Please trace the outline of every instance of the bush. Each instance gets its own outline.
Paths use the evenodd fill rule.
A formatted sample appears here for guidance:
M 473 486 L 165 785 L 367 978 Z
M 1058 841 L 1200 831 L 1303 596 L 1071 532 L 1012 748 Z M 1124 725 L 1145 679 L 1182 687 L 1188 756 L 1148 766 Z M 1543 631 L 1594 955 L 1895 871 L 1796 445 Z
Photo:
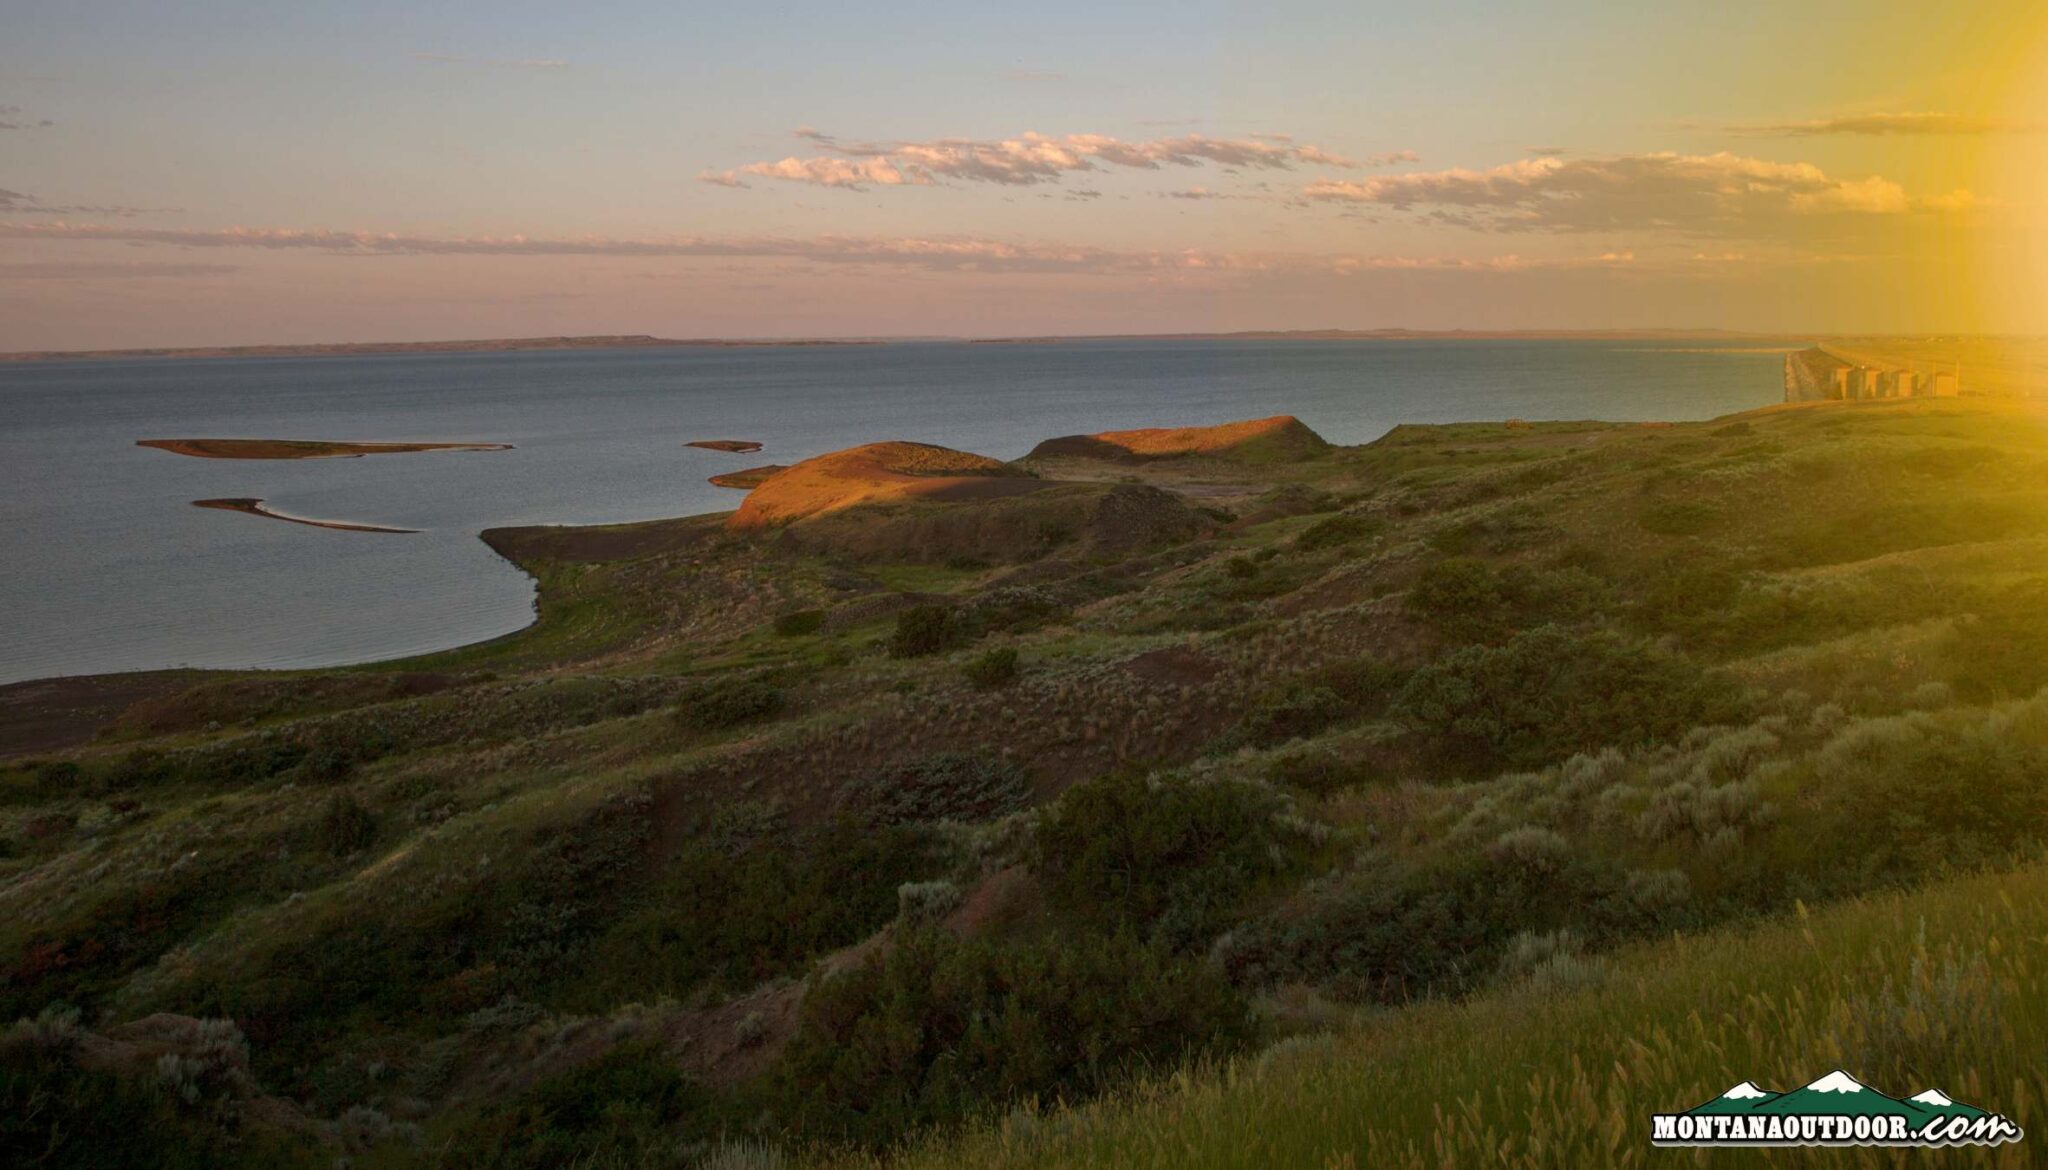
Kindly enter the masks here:
M 359 851 L 369 845 L 374 838 L 377 826 L 376 818 L 350 794 L 345 792 L 332 795 L 323 810 L 318 826 L 317 834 L 320 845 L 333 856 L 340 857 Z
M 1610 593 L 1605 582 L 1579 568 L 1540 570 L 1517 564 L 1498 571 L 1477 558 L 1451 557 L 1425 567 L 1406 599 L 1409 612 L 1431 623 L 1446 637 L 1461 641 L 1498 641 L 1523 628 L 1549 622 L 1579 622 L 1603 609 Z
M 909 658 L 933 655 L 961 647 L 972 641 L 975 632 L 970 622 L 949 605 L 921 605 L 905 611 L 898 616 L 894 632 L 889 643 L 889 654 L 896 658 Z
M 842 817 L 795 837 L 758 843 L 738 853 L 704 841 L 687 846 L 648 887 L 622 899 L 615 921 L 594 941 L 578 981 L 565 990 L 580 1009 L 608 1010 L 619 1003 L 661 994 L 685 994 L 698 989 L 739 990 L 798 971 L 821 954 L 866 938 L 899 912 L 902 887 L 923 880 L 943 866 L 938 844 L 931 833 L 910 827 L 879 828 Z
M 1280 823 L 1281 797 L 1261 786 L 1235 781 L 1199 783 L 1171 775 L 1153 781 L 1126 770 L 1078 784 L 1038 816 L 1031 864 L 1045 885 L 1047 903 L 1068 917 L 1102 926 L 1132 928 L 1180 947 L 1205 945 L 1261 885 L 1295 868 L 1301 861 L 1300 842 Z
M 706 1094 L 687 1080 L 655 1042 L 641 1042 L 616 1048 L 591 1064 L 557 1073 L 509 1101 L 487 1105 L 441 1148 L 440 1164 L 452 1167 L 535 1168 L 604 1164 L 669 1164 L 678 1139 L 701 1127 Z
M 1079 1100 L 1148 1070 L 1172 1068 L 1193 1055 L 1230 1052 L 1244 1046 L 1253 1032 L 1247 1004 L 1205 962 L 1178 959 L 1123 935 L 1106 938 L 1081 936 L 1021 945 L 958 939 L 942 929 L 912 930 L 852 971 L 815 980 L 803 1002 L 798 1028 L 774 1074 L 778 1121 L 803 1137 L 883 1146 L 919 1127 L 954 1122 L 1032 1098 Z
M 964 672 L 969 682 L 978 689 L 985 690 L 997 689 L 1013 682 L 1017 678 L 1019 657 L 1017 649 L 1007 647 L 991 650 L 977 657 L 965 667 Z
M 1320 796 L 1382 780 L 1386 774 L 1372 762 L 1347 760 L 1328 750 L 1308 748 L 1274 758 L 1268 769 L 1268 779 L 1274 784 L 1297 789 L 1314 796 Z
M 779 687 L 759 678 L 745 678 L 710 682 L 694 688 L 682 697 L 675 708 L 675 720 L 686 730 L 704 732 L 726 730 L 777 715 L 785 705 L 785 694 Z
M 962 903 L 963 894 L 955 883 L 943 879 L 924 882 L 905 883 L 898 888 L 898 921 L 911 926 L 934 923 L 945 917 Z
M 1260 570 L 1259 564 L 1247 556 L 1238 555 L 1230 557 L 1225 563 L 1224 569 L 1227 576 L 1235 580 L 1244 581 L 1256 577 Z
M 992 754 L 947 752 L 930 755 L 872 772 L 849 783 L 841 792 L 842 803 L 854 814 L 873 823 L 886 825 L 943 821 L 977 822 L 995 819 L 1023 807 L 1031 793 L 1031 778 L 1022 768 Z
M 1353 514 L 1338 514 L 1316 522 L 1301 533 L 1294 542 L 1297 549 L 1304 552 L 1315 552 L 1344 546 L 1377 532 L 1381 526 L 1379 522 L 1369 517 Z
M 1681 657 L 1661 653 L 1640 642 L 1605 633 L 1578 636 L 1552 625 L 1522 633 L 1502 646 L 1472 646 L 1457 650 L 1414 672 L 1395 700 L 1393 713 L 1453 758 L 1476 765 L 1533 768 L 1608 746 L 1626 747 L 1673 739 L 1697 724 L 1735 722 L 1740 707 L 1733 685 Z
M 1330 687 L 1298 682 L 1270 693 L 1254 703 L 1240 721 L 1239 734 L 1243 742 L 1260 747 L 1271 747 L 1294 739 L 1311 737 L 1335 724 L 1349 713 L 1346 702 Z
M 775 618 L 773 628 L 775 634 L 784 637 L 792 637 L 803 636 L 815 633 L 823 627 L 826 617 L 825 611 L 821 609 L 813 609 L 785 613 Z

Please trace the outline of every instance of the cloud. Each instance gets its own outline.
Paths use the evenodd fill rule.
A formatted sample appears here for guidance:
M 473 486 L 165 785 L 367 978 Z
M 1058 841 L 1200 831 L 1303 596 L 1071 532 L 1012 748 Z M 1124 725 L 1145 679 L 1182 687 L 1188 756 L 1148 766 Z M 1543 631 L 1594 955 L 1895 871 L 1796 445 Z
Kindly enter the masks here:
M 24 111 L 18 106 L 0 105 L 0 131 L 41 129 L 55 126 L 54 122 L 48 119 L 28 119 L 22 117 Z
M 749 186 L 733 171 L 716 172 L 708 170 L 697 175 L 697 181 L 709 184 L 733 188 L 745 188 Z
M 1198 186 L 1185 189 L 1163 193 L 1164 197 L 1181 200 L 1198 201 L 1232 198 L 1232 196 L 1203 187 Z
M 1722 128 L 1732 134 L 1760 137 L 1801 137 L 1831 135 L 1896 136 L 1923 135 L 1979 135 L 2005 133 L 2038 133 L 2048 130 L 2048 123 L 2011 121 L 1934 112 L 1902 112 L 1842 116 L 1808 120 L 1728 124 Z
M 47 204 L 33 196 L 0 188 L 0 215 L 13 214 L 75 215 L 110 216 L 125 218 L 165 211 L 170 209 L 135 207 L 116 205 L 83 205 L 63 206 Z
M 1631 253 L 1566 258 L 1393 256 L 1304 253 L 1215 252 L 1202 250 L 1119 250 L 1086 245 L 1016 242 L 964 236 L 926 237 L 876 237 L 872 236 L 607 238 L 449 237 L 281 228 L 175 229 L 119 225 L 49 222 L 30 224 L 0 223 L 0 239 L 117 243 L 213 249 L 301 252 L 361 258 L 443 256 L 675 258 L 780 260 L 839 265 L 868 265 L 943 272 L 960 271 L 1024 274 L 1345 274 L 1384 270 L 1502 272 L 1619 267 L 1635 263 Z
M 0 281 L 21 280 L 80 280 L 146 278 L 186 278 L 225 275 L 240 271 L 240 266 L 222 264 L 161 262 L 133 262 L 49 261 L 36 262 L 0 263 Z
M 423 63 L 438 65 L 473 65 L 481 67 L 533 70 L 560 70 L 569 68 L 569 62 L 561 59 L 547 58 L 503 58 L 487 57 L 479 58 L 448 54 L 424 52 L 413 52 L 412 58 Z
M 1192 134 L 1130 142 L 1100 134 L 1074 134 L 1057 137 L 1028 132 L 1016 138 L 993 140 L 945 138 L 935 140 L 849 143 L 806 127 L 794 132 L 829 152 L 825 155 L 751 163 L 738 168 L 736 173 L 852 190 L 876 186 L 929 186 L 946 180 L 1020 186 L 1057 182 L 1072 173 L 1098 171 L 1110 166 L 1149 170 L 1214 164 L 1229 168 L 1286 170 L 1302 164 L 1340 169 L 1358 169 L 1418 161 L 1413 151 L 1398 151 L 1353 160 L 1278 134 L 1231 139 Z
M 1797 218 L 1829 214 L 1874 216 L 1951 209 L 1957 196 L 1916 203 L 1896 182 L 1880 177 L 1851 180 L 1834 179 L 1810 163 L 1778 163 L 1725 152 L 1703 156 L 1656 153 L 1577 159 L 1537 156 L 1478 171 L 1464 168 L 1390 175 L 1355 181 L 1319 180 L 1302 189 L 1303 199 L 1423 212 L 1439 222 L 1488 231 L 1570 231 L 1649 230 L 1708 235 L 1776 234 L 1792 230 Z

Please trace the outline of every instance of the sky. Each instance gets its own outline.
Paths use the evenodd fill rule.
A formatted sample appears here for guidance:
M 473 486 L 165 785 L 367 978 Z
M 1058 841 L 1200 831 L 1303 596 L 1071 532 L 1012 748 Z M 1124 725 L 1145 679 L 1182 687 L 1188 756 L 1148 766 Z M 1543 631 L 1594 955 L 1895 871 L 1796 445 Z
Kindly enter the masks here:
M 1084 3 L 518 2 L 0 0 L 0 350 L 326 342 L 629 333 L 682 337 L 987 336 L 1278 329 L 1720 328 L 1771 332 L 2048 333 L 2048 5 L 2010 0 L 1929 4 L 1891 0 L 1436 2 Z

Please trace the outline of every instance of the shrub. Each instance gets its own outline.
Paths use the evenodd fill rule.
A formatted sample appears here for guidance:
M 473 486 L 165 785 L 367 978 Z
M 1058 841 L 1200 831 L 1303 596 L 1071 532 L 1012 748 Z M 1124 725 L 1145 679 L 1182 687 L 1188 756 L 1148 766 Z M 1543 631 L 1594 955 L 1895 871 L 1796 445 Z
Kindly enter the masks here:
M 1077 784 L 1038 816 L 1031 866 L 1044 882 L 1048 904 L 1065 915 L 1102 926 L 1134 928 L 1178 946 L 1202 945 L 1225 925 L 1255 889 L 1301 863 L 1301 844 L 1277 818 L 1284 805 L 1278 795 L 1257 785 L 1233 781 L 1200 783 L 1171 775 L 1152 780 L 1129 770 Z
M 950 605 L 921 605 L 900 613 L 889 646 L 890 656 L 897 658 L 909 658 L 933 655 L 964 646 L 973 639 L 971 624 Z
M 1244 581 L 1257 576 L 1260 570 L 1259 564 L 1247 556 L 1236 555 L 1225 561 L 1224 570 L 1227 576 L 1235 580 Z
M 625 898 L 616 918 L 593 943 L 571 1000 L 594 1011 L 651 994 L 681 994 L 698 989 L 737 990 L 797 971 L 821 954 L 871 935 L 900 911 L 900 889 L 943 868 L 938 843 L 930 832 L 909 827 L 877 827 L 841 817 L 818 828 L 781 840 L 763 841 L 736 854 L 711 842 L 690 843 L 648 887 Z
M 592 1063 L 558 1073 L 508 1101 L 490 1104 L 461 1127 L 440 1150 L 440 1164 L 452 1167 L 535 1168 L 599 1164 L 648 1164 L 669 1162 L 676 1137 L 689 1135 L 706 1104 L 703 1091 L 690 1083 L 654 1042 L 643 1042 L 618 1047 Z
M 1104 938 L 1081 936 L 1020 945 L 958 939 L 941 929 L 911 931 L 855 969 L 815 980 L 803 1002 L 798 1026 L 774 1075 L 779 1120 L 803 1137 L 882 1146 L 919 1127 L 956 1121 L 1029 1098 L 1078 1100 L 1149 1070 L 1173 1067 L 1191 1056 L 1241 1049 L 1253 1032 L 1247 1004 L 1206 963 L 1174 957 L 1123 935 Z
M 964 897 L 955 883 L 942 879 L 930 881 L 905 883 L 898 888 L 898 921 L 911 926 L 929 924 L 944 918 L 960 905 Z
M 785 613 L 774 618 L 773 629 L 775 634 L 784 637 L 796 637 L 816 633 L 824 624 L 826 615 L 823 609 L 812 609 Z
M 1267 775 L 1270 782 L 1318 796 L 1383 780 L 1385 774 L 1373 762 L 1348 760 L 1331 751 L 1318 748 L 1306 748 L 1278 756 L 1269 765 Z
M 1344 546 L 1377 532 L 1382 525 L 1371 517 L 1345 513 L 1327 517 L 1306 528 L 1294 541 L 1296 549 L 1305 552 L 1315 552 Z
M 785 703 L 784 691 L 761 678 L 742 678 L 705 683 L 684 694 L 675 708 L 675 719 L 685 730 L 705 732 L 726 730 L 773 716 L 781 711 Z
M 974 598 L 968 607 L 969 634 L 984 630 L 1005 631 L 1035 629 L 1064 614 L 1068 607 L 1058 596 L 1044 588 L 1033 586 L 1006 586 L 990 590 Z
M 1239 722 L 1239 735 L 1244 742 L 1258 747 L 1272 747 L 1295 739 L 1311 737 L 1334 725 L 1349 713 L 1345 701 L 1329 687 L 1297 682 L 1270 693 L 1253 703 Z
M 1498 571 L 1475 557 L 1449 557 L 1426 566 L 1408 595 L 1407 608 L 1412 614 L 1432 624 L 1447 637 L 1462 641 L 1497 641 L 1521 629 L 1548 622 L 1572 623 L 1588 619 L 1606 606 L 1610 590 L 1605 582 L 1580 568 L 1540 570 L 1517 564 Z
M 317 834 L 320 845 L 335 857 L 342 857 L 365 848 L 374 838 L 377 826 L 376 818 L 359 803 L 351 793 L 339 792 L 330 797 L 318 823 Z
M 969 682 L 978 689 L 987 690 L 997 689 L 1013 682 L 1018 674 L 1018 651 L 1010 647 L 1003 647 L 988 651 L 974 659 L 963 670 Z
M 1454 758 L 1473 764 L 1524 768 L 1537 767 L 1606 746 L 1626 747 L 1673 739 L 1696 724 L 1731 722 L 1740 708 L 1733 685 L 1688 660 L 1609 633 L 1579 636 L 1555 626 L 1545 626 L 1520 634 L 1502 646 L 1472 646 L 1457 650 L 1414 672 L 1395 700 L 1394 714 Z
M 947 752 L 930 755 L 874 771 L 847 784 L 841 794 L 842 803 L 855 814 L 874 823 L 886 825 L 942 821 L 973 822 L 991 820 L 1021 808 L 1029 799 L 1032 784 L 1028 772 L 994 754 Z

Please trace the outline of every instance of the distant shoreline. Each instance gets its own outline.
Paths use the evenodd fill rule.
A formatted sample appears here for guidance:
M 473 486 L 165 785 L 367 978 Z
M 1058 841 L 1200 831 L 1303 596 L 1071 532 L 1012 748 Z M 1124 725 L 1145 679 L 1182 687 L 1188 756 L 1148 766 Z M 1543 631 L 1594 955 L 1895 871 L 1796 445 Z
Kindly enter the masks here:
M 976 345 L 1046 345 L 1098 341 L 1350 341 L 1517 340 L 1789 342 L 1811 345 L 1814 335 L 1746 332 L 1710 329 L 1568 330 L 1330 330 L 993 336 L 976 338 L 923 336 L 856 338 L 669 339 L 645 335 L 611 335 L 430 341 L 23 351 L 0 354 L 0 362 L 190 358 L 299 357 L 513 352 L 645 348 L 754 348 L 866 346 L 925 342 Z

